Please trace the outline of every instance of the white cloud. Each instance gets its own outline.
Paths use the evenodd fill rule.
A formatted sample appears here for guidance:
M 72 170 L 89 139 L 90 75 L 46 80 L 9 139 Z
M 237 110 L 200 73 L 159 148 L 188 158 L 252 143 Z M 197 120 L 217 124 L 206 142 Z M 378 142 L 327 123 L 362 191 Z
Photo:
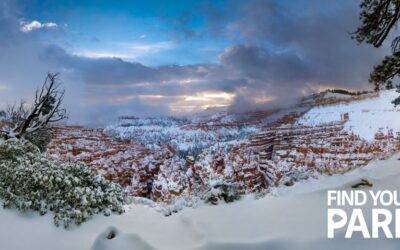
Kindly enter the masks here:
M 0 91 L 5 90 L 11 89 L 10 88 L 10 86 L 6 85 L 0 84 Z
M 155 53 L 160 51 L 163 50 L 171 49 L 174 45 L 172 41 L 160 41 L 162 42 L 144 43 L 121 43 L 122 46 L 127 48 L 134 52 L 141 54 L 150 53 Z
M 107 48 L 109 49 L 102 49 L 98 50 L 94 49 L 79 49 L 71 53 L 78 56 L 92 58 L 118 58 L 123 59 L 127 61 L 131 61 L 136 60 L 141 57 L 151 54 L 157 53 L 161 51 L 171 49 L 174 45 L 172 41 L 160 41 L 162 42 L 144 43 L 130 43 L 124 42 L 114 43 L 113 46 Z
M 132 57 L 126 54 L 109 52 L 103 51 L 94 51 L 85 50 L 81 51 L 74 52 L 71 54 L 78 56 L 90 58 L 116 58 L 127 59 L 131 59 Z
M 21 28 L 20 30 L 25 33 L 30 32 L 36 29 L 40 29 L 45 28 L 49 29 L 56 28 L 59 26 L 55 23 L 51 22 L 45 23 L 40 23 L 39 21 L 33 20 L 35 21 L 28 22 L 22 21 L 20 22 Z

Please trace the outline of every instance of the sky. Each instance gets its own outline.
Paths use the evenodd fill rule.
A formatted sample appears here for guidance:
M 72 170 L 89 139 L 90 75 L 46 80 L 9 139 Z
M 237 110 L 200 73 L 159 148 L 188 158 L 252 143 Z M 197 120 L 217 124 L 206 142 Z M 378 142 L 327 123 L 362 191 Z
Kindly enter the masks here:
M 30 102 L 35 89 L 41 85 L 47 72 L 59 72 L 62 85 L 66 91 L 65 104 L 71 121 L 85 123 L 104 123 L 120 115 L 159 116 L 186 115 L 210 107 L 225 107 L 237 113 L 286 105 L 294 102 L 300 97 L 329 88 L 341 88 L 353 90 L 371 89 L 368 77 L 375 64 L 379 63 L 388 51 L 387 45 L 379 49 L 352 40 L 350 33 L 357 28 L 360 1 L 279 0 L 218 0 L 208 1 L 180 0 L 170 1 L 150 0 L 146 1 L 32 0 L 0 0 L 0 108 L 22 99 Z

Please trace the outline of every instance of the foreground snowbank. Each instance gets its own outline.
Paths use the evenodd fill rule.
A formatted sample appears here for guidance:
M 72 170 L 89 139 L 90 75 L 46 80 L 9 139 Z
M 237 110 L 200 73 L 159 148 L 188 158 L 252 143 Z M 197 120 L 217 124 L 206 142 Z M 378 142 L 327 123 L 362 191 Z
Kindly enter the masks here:
M 344 232 L 339 231 L 337 239 L 327 239 L 326 234 L 327 206 L 326 189 L 343 189 L 350 190 L 350 185 L 362 178 L 367 178 L 374 183 L 373 189 L 380 190 L 384 189 L 395 190 L 400 189 L 400 168 L 399 153 L 388 160 L 372 162 L 367 166 L 342 175 L 321 178 L 317 180 L 312 179 L 289 188 L 281 188 L 276 190 L 277 197 L 269 196 L 259 200 L 255 200 L 249 196 L 238 202 L 216 206 L 202 206 L 196 209 L 186 209 L 181 212 L 170 217 L 166 217 L 149 207 L 138 205 L 131 206 L 128 212 L 120 216 L 103 217 L 98 215 L 83 225 L 66 230 L 54 227 L 46 216 L 42 217 L 32 214 L 22 214 L 16 211 L 0 209 L 0 238 L 2 249 L 12 250 L 21 249 L 39 250 L 48 249 L 70 250 L 79 249 L 107 250 L 138 249 L 213 249 L 217 250 L 234 249 L 355 249 L 398 249 L 399 241 L 386 239 L 370 240 L 360 239 L 357 233 L 353 239 L 343 239 Z

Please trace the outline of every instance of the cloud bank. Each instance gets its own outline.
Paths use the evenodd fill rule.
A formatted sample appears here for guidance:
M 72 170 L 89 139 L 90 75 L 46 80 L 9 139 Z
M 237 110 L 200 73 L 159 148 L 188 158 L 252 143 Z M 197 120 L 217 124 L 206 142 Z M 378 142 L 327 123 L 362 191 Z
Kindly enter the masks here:
M 201 64 L 148 66 L 138 62 L 130 62 L 116 56 L 104 56 L 93 57 L 73 53 L 59 44 L 45 43 L 33 30 L 38 29 L 50 29 L 58 26 L 54 23 L 21 22 L 21 14 L 15 2 L 2 0 L 0 4 L 0 37 L 5 38 L 0 40 L 0 106 L 21 98 L 29 99 L 32 92 L 41 83 L 46 72 L 51 71 L 61 73 L 63 83 L 67 91 L 66 102 L 72 121 L 84 122 L 89 121 L 101 123 L 120 115 L 160 116 L 182 114 L 210 106 L 230 105 L 235 111 L 244 111 L 286 104 L 300 97 L 325 88 L 333 88 L 362 89 L 369 88 L 367 80 L 372 67 L 381 60 L 387 48 L 375 49 L 365 45 L 359 45 L 350 38 L 349 32 L 354 31 L 358 23 L 358 3 L 351 1 L 297 1 L 291 4 L 280 1 L 232 1 L 221 7 L 211 4 L 203 5 L 198 13 L 207 25 L 198 29 L 193 29 L 186 24 L 191 17 L 184 13 L 171 25 L 175 35 L 181 33 L 174 46 L 192 39 L 203 40 L 210 36 L 230 41 L 230 45 L 215 55 L 216 63 L 205 62 Z

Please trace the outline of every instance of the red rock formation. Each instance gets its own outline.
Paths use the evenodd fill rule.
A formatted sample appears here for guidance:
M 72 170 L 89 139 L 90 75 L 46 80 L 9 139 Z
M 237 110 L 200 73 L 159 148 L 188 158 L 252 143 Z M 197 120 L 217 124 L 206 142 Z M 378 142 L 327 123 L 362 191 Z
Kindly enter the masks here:
M 260 132 L 241 142 L 205 149 L 196 159 L 190 154 L 184 159 L 174 158 L 174 151 L 170 147 L 161 145 L 160 150 L 150 150 L 134 142 L 114 139 L 106 135 L 99 129 L 87 129 L 82 127 L 72 126 L 53 128 L 54 139 L 49 146 L 48 154 L 52 158 L 85 163 L 96 171 L 113 181 L 120 183 L 130 195 L 150 198 L 155 201 L 167 203 L 172 203 L 184 194 L 199 193 L 207 192 L 216 183 L 221 180 L 231 184 L 241 193 L 247 193 L 258 192 L 271 186 L 279 184 L 282 179 L 297 171 L 316 171 L 321 173 L 332 174 L 343 173 L 357 167 L 366 165 L 371 159 L 388 157 L 399 149 L 398 133 L 394 136 L 393 131 L 389 130 L 387 134 L 377 130 L 374 142 L 368 142 L 353 133 L 344 130 L 344 126 L 349 118 L 348 114 L 344 114 L 341 121 L 309 126 L 292 123 L 276 125 L 266 127 Z M 210 129 L 208 126 L 201 129 Z

